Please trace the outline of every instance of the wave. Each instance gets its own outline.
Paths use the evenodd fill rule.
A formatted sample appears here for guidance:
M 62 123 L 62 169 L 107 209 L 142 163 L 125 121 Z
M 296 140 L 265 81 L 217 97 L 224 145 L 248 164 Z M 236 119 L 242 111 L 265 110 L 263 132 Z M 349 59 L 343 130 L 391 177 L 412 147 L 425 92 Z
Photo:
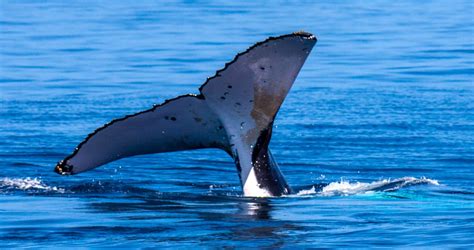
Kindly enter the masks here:
M 309 189 L 304 189 L 297 192 L 296 196 L 316 195 L 321 196 L 346 196 L 350 195 L 363 194 L 371 192 L 389 192 L 398 190 L 402 188 L 411 186 L 428 184 L 429 185 L 439 185 L 439 182 L 436 180 L 430 179 L 423 177 L 419 178 L 411 177 L 402 177 L 404 178 L 390 179 L 385 179 L 368 183 L 360 182 L 351 182 L 343 180 L 336 182 L 332 182 L 319 189 L 313 186 Z
M 44 183 L 41 179 L 28 177 L 24 178 L 10 178 L 7 177 L 0 179 L 0 193 L 15 191 L 29 191 L 36 192 L 41 191 L 63 193 L 66 191 L 62 188 L 60 188 L 53 186 L 49 186 Z
M 362 194 L 373 192 L 389 192 L 398 190 L 405 187 L 428 184 L 429 185 L 439 185 L 438 181 L 426 178 L 405 177 L 394 179 L 385 179 L 367 183 L 361 182 L 352 182 L 341 179 L 340 181 L 323 184 L 314 185 L 309 188 L 299 190 L 294 194 L 288 196 L 344 196 Z M 18 191 L 25 191 L 29 193 L 59 193 L 57 194 L 72 193 L 80 194 L 87 193 L 113 193 L 117 192 L 122 193 L 155 193 L 155 191 L 123 185 L 123 183 L 107 182 L 98 182 L 82 184 L 77 186 L 73 186 L 68 188 L 62 188 L 45 184 L 41 179 L 28 177 L 24 178 L 11 178 L 5 177 L 0 179 L 0 193 L 8 193 Z M 232 192 L 228 193 L 231 186 L 225 185 L 222 186 L 216 185 L 209 186 L 211 193 L 220 194 L 219 190 L 222 188 L 223 196 L 240 196 L 233 186 Z

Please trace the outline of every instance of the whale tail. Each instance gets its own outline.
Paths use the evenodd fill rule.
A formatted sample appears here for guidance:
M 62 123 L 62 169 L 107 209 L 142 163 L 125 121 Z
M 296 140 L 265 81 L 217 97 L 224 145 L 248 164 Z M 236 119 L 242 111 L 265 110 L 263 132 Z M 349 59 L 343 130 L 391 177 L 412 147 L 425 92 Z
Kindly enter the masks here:
M 204 148 L 219 148 L 226 151 L 235 161 L 245 196 L 277 196 L 291 192 L 268 148 L 274 119 L 279 109 L 316 41 L 314 36 L 304 31 L 276 37 L 271 37 L 252 46 L 244 52 L 240 53 L 200 87 L 200 95 L 183 95 L 167 101 L 150 109 L 114 120 L 96 130 L 77 146 L 73 153 L 57 164 L 55 171 L 63 175 L 80 173 L 119 159 L 136 155 Z

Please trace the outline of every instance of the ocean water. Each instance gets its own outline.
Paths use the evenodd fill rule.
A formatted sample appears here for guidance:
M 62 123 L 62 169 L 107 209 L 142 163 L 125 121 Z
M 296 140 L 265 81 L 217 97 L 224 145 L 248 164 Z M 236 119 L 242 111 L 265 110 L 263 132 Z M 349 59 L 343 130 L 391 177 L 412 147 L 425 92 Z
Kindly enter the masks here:
M 328 2 L 298 1 L 233 3 L 190 1 L 27 1 L 0 1 L 0 247 L 192 247 L 320 247 L 324 248 L 407 247 L 474 248 L 474 5 L 473 1 L 372 1 L 344 1 Z M 121 160 L 76 176 L 64 177 L 52 172 L 55 165 L 92 131 L 112 119 L 143 110 L 178 95 L 198 92 L 199 86 L 239 52 L 268 37 L 299 31 L 313 32 L 318 38 L 318 42 L 278 114 L 270 147 L 289 183 L 298 192 L 285 198 L 243 198 L 234 164 L 224 152 L 212 149 L 140 156 Z

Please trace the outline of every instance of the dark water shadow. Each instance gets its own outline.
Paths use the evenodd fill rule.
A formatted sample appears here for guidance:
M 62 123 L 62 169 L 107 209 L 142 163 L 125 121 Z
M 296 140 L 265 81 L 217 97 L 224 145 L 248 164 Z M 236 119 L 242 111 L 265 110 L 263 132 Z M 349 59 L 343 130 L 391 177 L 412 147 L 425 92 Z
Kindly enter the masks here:
M 164 219 L 172 221 L 174 225 L 182 230 L 186 228 L 190 230 L 207 230 L 212 232 L 199 238 L 201 242 L 215 242 L 221 240 L 232 242 L 246 242 L 259 245 L 260 240 L 264 246 L 276 247 L 283 246 L 288 243 L 288 232 L 296 230 L 303 231 L 304 227 L 293 223 L 288 220 L 277 219 L 272 216 L 273 212 L 279 209 L 279 198 L 252 198 L 239 196 L 235 193 L 231 194 L 213 193 L 204 194 L 159 192 L 153 190 L 131 188 L 125 195 L 116 195 L 89 202 L 86 209 L 91 213 L 108 214 L 114 215 L 123 214 L 121 220 L 129 221 L 133 224 L 145 221 L 149 222 L 155 220 L 159 222 Z M 194 240 L 191 236 L 183 235 L 176 237 L 167 237 L 168 241 L 182 242 Z M 155 225 L 161 228 L 170 228 L 166 233 L 173 234 L 173 229 L 169 223 Z M 77 187 L 73 190 L 83 189 Z M 200 224 L 197 229 L 195 224 Z M 88 187 L 87 191 L 92 190 Z M 97 193 L 92 195 L 96 197 Z

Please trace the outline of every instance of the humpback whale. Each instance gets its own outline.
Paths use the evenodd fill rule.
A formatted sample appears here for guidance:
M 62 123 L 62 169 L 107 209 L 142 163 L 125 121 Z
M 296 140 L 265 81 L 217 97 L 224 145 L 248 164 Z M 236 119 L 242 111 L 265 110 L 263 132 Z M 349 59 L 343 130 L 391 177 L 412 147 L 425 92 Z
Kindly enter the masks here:
M 250 47 L 245 51 L 236 55 L 234 59 L 219 70 L 200 87 L 197 95 L 189 94 L 179 96 L 147 110 L 113 120 L 96 130 L 77 146 L 73 153 L 58 163 L 54 171 L 62 175 L 77 174 L 123 158 L 137 155 L 207 148 L 218 148 L 228 153 L 234 160 L 240 179 L 244 196 L 263 197 L 286 195 L 292 192 L 268 147 L 272 134 L 273 122 L 280 107 L 317 40 L 314 35 L 302 31 L 275 37 L 271 37 Z

